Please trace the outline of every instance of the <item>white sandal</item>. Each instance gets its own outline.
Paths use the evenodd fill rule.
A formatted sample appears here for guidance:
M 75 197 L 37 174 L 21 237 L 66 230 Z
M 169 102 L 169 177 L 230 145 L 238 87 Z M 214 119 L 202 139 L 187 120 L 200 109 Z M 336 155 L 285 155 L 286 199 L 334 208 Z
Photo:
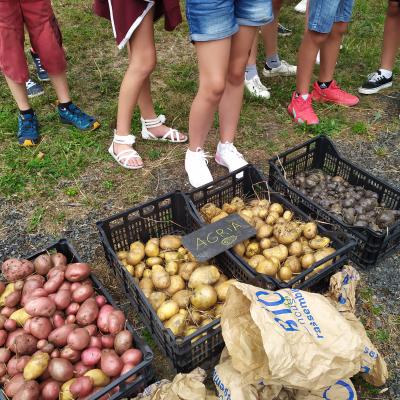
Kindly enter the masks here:
M 124 150 L 115 155 L 114 148 L 114 143 L 118 144 L 131 145 L 135 143 L 136 138 L 132 135 L 118 135 L 114 129 L 114 136 L 113 141 L 108 151 L 118 164 L 124 168 L 133 170 L 143 168 L 143 165 L 138 165 L 134 166 L 128 164 L 128 161 L 132 159 L 141 159 L 140 155 L 139 155 L 135 149 L 131 149 Z
M 154 119 L 146 120 L 141 117 L 142 129 L 142 138 L 146 140 L 152 140 L 165 141 L 173 143 L 182 143 L 187 142 L 188 138 L 185 134 L 183 139 L 180 138 L 182 134 L 178 130 L 170 128 L 166 134 L 162 137 L 158 137 L 151 133 L 148 129 L 154 128 L 158 127 L 162 125 L 166 122 L 166 117 L 162 114 Z

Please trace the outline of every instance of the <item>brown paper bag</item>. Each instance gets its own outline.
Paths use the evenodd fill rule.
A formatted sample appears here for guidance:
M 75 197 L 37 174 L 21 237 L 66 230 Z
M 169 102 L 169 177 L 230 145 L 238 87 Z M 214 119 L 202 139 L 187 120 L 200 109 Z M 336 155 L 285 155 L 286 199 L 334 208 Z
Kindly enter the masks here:
M 327 299 L 320 295 L 293 289 L 286 289 L 273 292 L 240 283 L 236 283 L 230 286 L 222 315 L 221 323 L 224 340 L 232 361 L 232 367 L 240 373 L 238 386 L 253 384 L 263 381 L 271 385 L 280 385 L 294 389 L 317 390 L 334 385 L 338 380 L 352 377 L 360 371 L 364 365 L 363 355 L 366 345 L 365 340 L 353 326 L 334 307 Z

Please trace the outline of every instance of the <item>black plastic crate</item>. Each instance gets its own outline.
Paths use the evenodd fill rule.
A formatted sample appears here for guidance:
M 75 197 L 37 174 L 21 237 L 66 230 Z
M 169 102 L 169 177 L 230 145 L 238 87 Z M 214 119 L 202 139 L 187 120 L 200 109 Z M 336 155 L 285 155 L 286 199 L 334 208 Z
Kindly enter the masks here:
M 139 349 L 143 354 L 143 358 L 142 362 L 122 376 L 114 380 L 108 385 L 89 398 L 89 400 L 96 400 L 109 393 L 116 387 L 119 386 L 119 393 L 110 394 L 108 400 L 117 400 L 136 396 L 144 390 L 153 378 L 154 372 L 151 364 L 153 360 L 153 354 L 150 348 L 138 335 L 131 324 L 127 321 L 126 328 L 133 333 L 135 347 Z M 62 239 L 43 250 L 29 256 L 28 259 L 31 260 L 44 253 L 59 252 L 65 255 L 69 263 L 74 262 L 82 262 L 76 251 L 65 239 Z M 90 276 L 96 292 L 104 296 L 109 304 L 116 308 L 119 308 L 110 294 L 96 277 L 93 273 Z M 137 379 L 130 383 L 125 382 L 136 373 L 138 375 Z M 0 394 L 0 400 L 7 400 L 8 398 L 1 389 Z
M 351 185 L 359 186 L 377 193 L 379 203 L 383 202 L 388 209 L 400 210 L 400 191 L 389 184 L 365 171 L 340 155 L 333 142 L 325 136 L 318 136 L 281 154 L 270 160 L 269 185 L 274 190 L 280 192 L 305 212 L 310 214 L 315 218 L 330 224 L 332 229 L 345 232 L 355 239 L 357 244 L 350 257 L 361 267 L 367 268 L 372 266 L 398 249 L 400 244 L 400 220 L 383 232 L 376 232 L 369 228 L 352 226 L 345 223 L 313 201 L 304 193 L 289 183 L 286 178 L 292 179 L 298 173 L 313 169 L 320 169 L 331 175 L 338 175 L 349 181 Z
M 179 372 L 189 372 L 199 366 L 207 369 L 211 368 L 218 362 L 220 353 L 224 346 L 219 319 L 199 329 L 191 335 L 185 338 L 176 338 L 169 329 L 165 328 L 140 288 L 132 277 L 118 259 L 116 252 L 129 249 L 131 243 L 138 240 L 145 242 L 152 237 L 158 237 L 168 234 L 179 234 L 183 235 L 199 229 L 201 226 L 196 219 L 184 195 L 179 192 L 173 192 L 104 220 L 97 223 L 107 260 L 110 266 L 118 278 L 128 298 L 153 336 L 160 349 L 170 360 L 175 369 Z M 254 277 L 247 269 L 242 267 L 230 253 L 224 253 L 214 258 L 213 264 L 219 267 L 229 278 L 233 277 L 242 282 L 249 283 L 254 283 Z
M 233 197 L 238 196 L 244 199 L 249 200 L 256 198 L 261 199 L 265 199 L 282 204 L 287 209 L 292 211 L 296 217 L 304 221 L 311 221 L 310 217 L 282 196 L 278 194 L 271 192 L 266 181 L 261 172 L 252 165 L 249 165 L 238 171 L 243 171 L 243 178 L 239 179 L 237 177 L 238 172 L 230 174 L 214 182 L 213 186 L 209 188 L 205 186 L 188 193 L 194 211 L 200 223 L 205 224 L 204 220 L 199 211 L 201 207 L 208 203 L 213 203 L 220 207 L 226 202 L 231 201 Z M 309 289 L 315 291 L 322 291 L 326 289 L 329 278 L 347 262 L 349 251 L 355 246 L 355 242 L 349 239 L 346 234 L 329 231 L 318 223 L 318 229 L 320 234 L 331 238 L 332 242 L 331 246 L 338 250 L 330 256 L 323 259 L 316 263 L 310 268 L 302 272 L 289 281 L 285 282 L 279 280 L 256 272 L 242 257 L 238 256 L 231 249 L 230 252 L 241 264 L 255 275 L 259 286 L 267 289 L 295 287 L 301 289 Z M 312 273 L 317 267 L 329 260 L 333 260 L 332 264 L 312 276 Z

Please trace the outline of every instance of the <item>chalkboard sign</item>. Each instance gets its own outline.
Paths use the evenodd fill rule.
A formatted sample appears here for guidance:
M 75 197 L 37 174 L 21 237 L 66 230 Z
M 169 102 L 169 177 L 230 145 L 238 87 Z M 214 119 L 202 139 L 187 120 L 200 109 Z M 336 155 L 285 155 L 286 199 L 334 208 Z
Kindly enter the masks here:
M 202 262 L 206 261 L 223 252 L 231 248 L 236 244 L 256 235 L 256 230 L 242 218 L 237 214 L 232 214 L 212 224 L 207 225 L 202 228 L 183 237 L 182 240 L 183 245 L 189 250 L 198 261 Z

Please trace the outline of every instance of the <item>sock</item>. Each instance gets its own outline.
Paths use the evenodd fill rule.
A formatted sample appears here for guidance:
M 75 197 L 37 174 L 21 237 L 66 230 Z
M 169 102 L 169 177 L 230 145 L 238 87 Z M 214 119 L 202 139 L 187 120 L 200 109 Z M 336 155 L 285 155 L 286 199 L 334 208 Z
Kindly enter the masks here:
M 321 89 L 325 89 L 329 88 L 329 87 L 332 82 L 332 80 L 327 82 L 322 82 L 318 81 L 318 84 Z
M 301 97 L 305 100 L 307 100 L 309 96 L 309 94 L 303 94 L 301 95 L 300 93 L 296 92 L 296 97 L 302 96 Z
M 34 115 L 34 110 L 31 108 L 27 110 L 20 110 L 20 114 L 23 115 Z
M 228 148 L 233 144 L 229 142 L 221 143 L 223 142 L 219 142 L 217 147 L 217 151 L 222 151 L 227 148 Z
M 58 106 L 61 109 L 68 109 L 69 107 L 72 103 L 72 101 L 68 101 L 70 102 L 63 103 L 59 103 Z
M 271 69 L 280 67 L 281 63 L 280 59 L 278 54 L 274 54 L 274 55 L 266 57 L 265 62 L 266 67 L 270 70 Z
M 384 77 L 388 79 L 390 79 L 392 76 L 392 71 L 390 70 L 380 68 L 379 70 Z
M 248 80 L 252 79 L 256 76 L 258 75 L 256 64 L 246 65 L 245 75 L 245 79 Z

